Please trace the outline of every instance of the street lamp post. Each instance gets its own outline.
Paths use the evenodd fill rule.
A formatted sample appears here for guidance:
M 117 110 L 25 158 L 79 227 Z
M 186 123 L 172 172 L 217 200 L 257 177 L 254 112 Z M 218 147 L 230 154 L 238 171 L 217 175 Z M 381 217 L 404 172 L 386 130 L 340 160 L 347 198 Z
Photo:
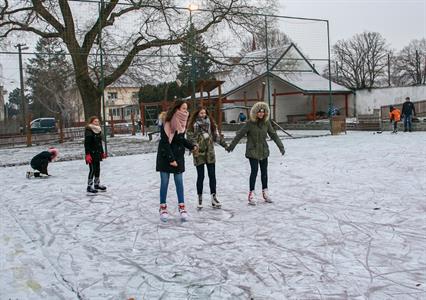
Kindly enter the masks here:
M 194 31 L 195 29 L 193 25 L 192 18 L 192 11 L 194 11 L 198 10 L 198 6 L 195 4 L 190 4 L 188 8 L 189 9 L 190 19 L 190 30 L 189 35 L 190 33 L 191 54 L 191 98 L 193 105 L 193 109 L 196 109 L 195 90 L 196 73 L 195 66 L 195 36 Z
M 20 83 L 20 93 L 21 103 L 22 109 L 21 107 L 22 116 L 21 123 L 22 121 L 23 134 L 27 134 L 26 122 L 27 106 L 24 93 L 24 86 L 23 73 L 22 54 L 22 50 L 25 50 L 29 48 L 24 44 L 18 44 L 14 47 L 18 48 L 19 58 L 19 63 Z

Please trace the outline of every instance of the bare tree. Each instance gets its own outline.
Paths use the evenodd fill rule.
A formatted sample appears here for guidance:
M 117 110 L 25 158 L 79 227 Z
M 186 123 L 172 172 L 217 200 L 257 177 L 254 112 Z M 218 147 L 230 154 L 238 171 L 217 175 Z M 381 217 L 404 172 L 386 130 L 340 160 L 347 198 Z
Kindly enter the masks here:
M 350 88 L 358 89 L 369 88 L 382 85 L 385 81 L 386 77 L 387 63 L 387 57 L 390 51 L 385 39 L 378 32 L 363 32 L 365 33 L 355 35 L 351 39 L 338 41 L 333 47 L 333 59 L 335 63 L 332 66 L 332 78 L 333 80 Z
M 262 49 L 266 49 L 266 43 L 268 44 L 268 48 L 273 48 L 287 45 L 288 46 L 291 42 L 290 38 L 283 32 L 277 28 L 269 28 L 267 36 L 264 27 L 253 33 L 251 37 L 248 37 L 243 40 L 242 45 L 241 53 L 244 54 L 255 50 Z
M 97 12 L 97 6 L 84 10 L 84 6 L 90 4 L 76 1 L 58 0 L 0 0 L 0 37 L 4 38 L 16 32 L 29 32 L 45 38 L 57 38 L 63 41 L 72 59 L 76 84 L 82 97 L 86 119 L 92 115 L 100 115 L 100 101 L 102 92 L 100 76 L 90 68 L 90 63 L 96 53 L 97 42 L 102 41 L 106 53 L 115 53 L 109 64 L 114 67 L 104 75 L 103 86 L 108 86 L 119 78 L 131 65 L 137 55 L 142 53 L 149 55 L 161 48 L 180 44 L 188 39 L 188 10 L 175 8 L 173 0 L 129 0 L 123 1 L 115 0 L 105 1 L 105 5 Z M 266 6 L 258 7 L 253 0 L 213 0 L 205 2 L 205 9 L 197 12 L 198 17 L 193 19 L 197 35 L 206 32 L 222 24 L 227 24 L 232 30 L 237 27 L 247 30 L 252 30 L 262 22 L 262 18 L 255 14 L 261 12 Z M 100 39 L 101 34 L 107 35 L 108 39 Z M 86 20 L 82 21 L 81 16 L 85 11 Z
M 426 84 L 426 39 L 424 38 L 419 40 L 412 40 L 409 45 L 403 48 L 393 59 L 393 68 L 392 79 L 393 83 L 400 86 L 409 85 L 415 85 Z

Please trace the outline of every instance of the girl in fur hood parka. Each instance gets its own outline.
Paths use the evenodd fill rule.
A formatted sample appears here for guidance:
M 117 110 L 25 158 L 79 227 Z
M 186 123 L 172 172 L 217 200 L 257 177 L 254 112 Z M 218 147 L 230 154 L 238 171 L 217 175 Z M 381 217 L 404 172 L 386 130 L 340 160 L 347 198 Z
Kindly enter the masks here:
M 250 112 L 250 119 L 237 133 L 230 145 L 227 151 L 231 152 L 243 137 L 247 135 L 246 151 L 245 155 L 249 160 L 251 168 L 250 181 L 249 179 L 250 188 L 248 196 L 248 205 L 256 205 L 254 198 L 255 183 L 256 181 L 259 165 L 261 170 L 262 193 L 263 199 L 266 203 L 271 203 L 272 201 L 268 194 L 268 179 L 267 170 L 269 151 L 267 140 L 268 135 L 272 138 L 278 147 L 282 155 L 284 155 L 285 151 L 284 147 L 273 127 L 269 119 L 270 111 L 269 106 L 264 102 L 257 102 L 252 108 Z

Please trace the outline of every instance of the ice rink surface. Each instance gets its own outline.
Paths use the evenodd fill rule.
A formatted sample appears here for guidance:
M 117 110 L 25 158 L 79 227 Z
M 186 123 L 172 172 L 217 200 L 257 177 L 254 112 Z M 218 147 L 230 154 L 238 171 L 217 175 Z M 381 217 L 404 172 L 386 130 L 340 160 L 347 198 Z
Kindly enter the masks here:
M 181 223 L 177 213 L 177 202 L 174 187 L 170 185 L 168 202 L 172 219 L 166 224 L 159 222 L 159 175 L 155 170 L 155 153 L 108 158 L 101 166 L 101 182 L 108 186 L 108 191 L 91 198 L 84 193 L 88 169 L 83 160 L 52 163 L 49 168 L 51 179 L 25 179 L 26 166 L 0 168 L 1 189 L 0 196 L 0 247 L 1 259 L 0 282 L 0 299 L 196 299 L 426 299 L 426 133 L 377 134 L 370 132 L 348 132 L 347 135 L 285 140 L 286 155 L 281 157 L 276 146 L 270 141 L 271 155 L 269 159 L 269 190 L 275 203 L 262 204 L 259 175 L 256 189 L 257 207 L 247 206 L 249 163 L 244 156 L 245 145 L 240 143 L 230 155 L 218 146 L 216 167 L 219 199 L 223 204 L 223 209 L 214 211 L 209 204 L 208 178 L 205 179 L 204 191 L 205 207 L 199 212 L 196 208 L 196 173 L 190 156 L 186 156 L 185 193 L 190 222 Z

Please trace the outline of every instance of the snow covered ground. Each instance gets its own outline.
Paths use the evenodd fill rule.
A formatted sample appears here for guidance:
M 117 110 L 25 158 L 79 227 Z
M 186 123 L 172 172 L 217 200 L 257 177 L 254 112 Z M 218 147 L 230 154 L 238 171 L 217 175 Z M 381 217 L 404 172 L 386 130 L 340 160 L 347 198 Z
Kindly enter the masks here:
M 4 147 L 0 148 L 0 167 L 8 167 L 12 166 L 25 165 L 29 164 L 31 158 L 42 151 L 44 151 L 50 146 L 54 146 L 59 149 L 60 154 L 59 161 L 80 160 L 84 159 L 84 152 L 83 139 L 79 139 L 61 144 L 57 143 L 48 145 L 36 145 L 29 147 L 22 145 L 18 147 Z M 127 155 L 151 153 L 157 151 L 158 143 L 156 134 L 153 137 L 153 142 L 149 141 L 148 137 L 138 134 L 134 136 L 128 135 L 116 135 L 112 138 L 108 137 L 108 150 L 109 156 L 123 156 Z M 303 131 L 297 130 L 293 130 L 288 132 L 296 138 L 301 138 L 313 136 L 321 136 L 329 134 L 329 131 L 319 130 Z M 235 132 L 224 132 L 225 138 L 230 139 L 235 136 Z M 290 138 L 281 131 L 277 133 L 284 138 Z
M 249 165 L 244 156 L 245 145 L 238 145 L 233 153 L 229 154 L 217 147 L 218 194 L 223 204 L 223 210 L 215 210 L 207 206 L 201 211 L 196 210 L 195 170 L 191 157 L 187 157 L 187 170 L 184 175 L 186 200 L 191 220 L 183 224 L 178 220 L 174 187 L 169 192 L 169 204 L 173 219 L 167 224 L 160 224 L 158 214 L 159 176 L 155 171 L 155 153 L 110 158 L 102 163 L 102 179 L 110 191 L 94 197 L 84 195 L 87 168 L 82 160 L 53 163 L 50 167 L 52 178 L 25 180 L 26 166 L 0 168 L 2 186 L 0 198 L 1 242 L 0 299 L 187 299 L 426 299 L 426 293 L 426 170 L 426 133 L 374 134 L 370 132 L 350 132 L 346 135 L 289 140 L 284 141 L 287 152 L 284 159 L 272 143 L 269 167 L 269 186 L 275 203 L 250 207 L 246 205 Z M 204 198 L 208 198 L 208 184 L 206 178 Z M 258 199 L 260 195 L 260 177 L 257 184 Z

